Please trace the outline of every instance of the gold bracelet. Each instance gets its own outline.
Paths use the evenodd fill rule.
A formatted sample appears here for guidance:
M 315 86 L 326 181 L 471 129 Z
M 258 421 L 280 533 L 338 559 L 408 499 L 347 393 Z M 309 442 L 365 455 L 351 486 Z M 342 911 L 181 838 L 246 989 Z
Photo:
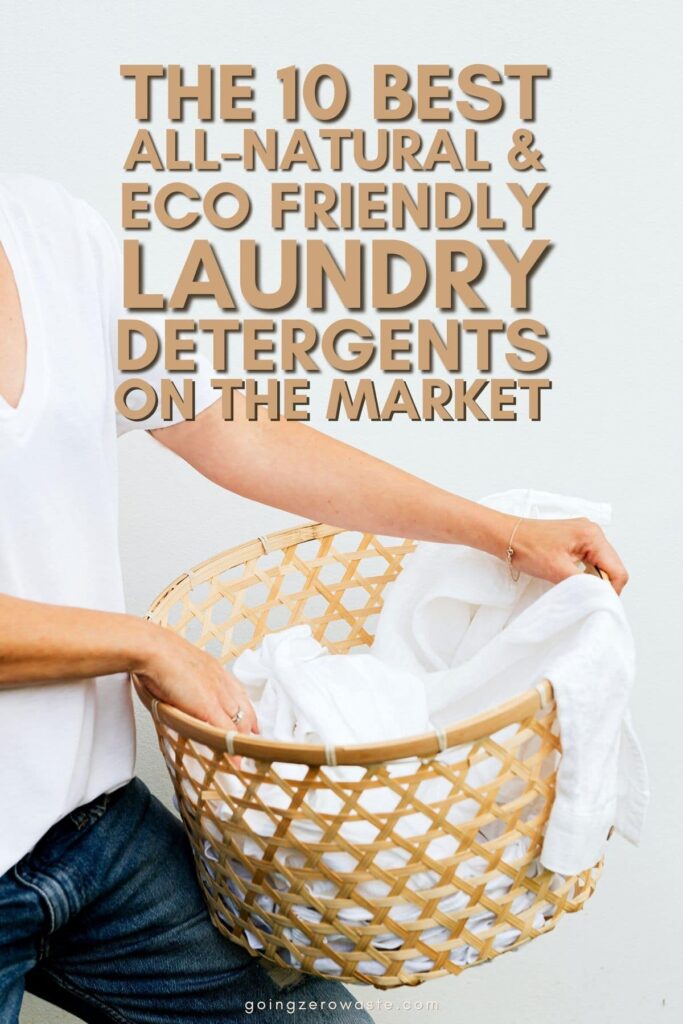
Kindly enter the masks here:
M 510 536 L 506 553 L 506 559 L 511 578 L 516 583 L 520 577 L 520 572 L 518 569 L 515 575 L 512 565 L 512 560 L 515 553 L 512 543 L 519 526 L 525 517 L 520 517 L 515 524 L 513 528 Z

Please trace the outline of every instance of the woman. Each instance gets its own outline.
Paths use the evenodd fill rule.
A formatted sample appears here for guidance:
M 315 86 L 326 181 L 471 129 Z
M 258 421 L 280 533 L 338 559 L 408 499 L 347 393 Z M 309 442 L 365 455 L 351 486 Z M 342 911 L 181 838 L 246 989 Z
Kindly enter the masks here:
M 115 346 L 121 271 L 118 247 L 101 217 L 58 185 L 28 176 L 0 177 L 0 763 L 0 1004 L 2 1021 L 16 1021 L 26 987 L 90 1021 L 235 1021 L 246 1019 L 248 1003 L 278 999 L 278 987 L 258 963 L 213 930 L 195 882 L 189 849 L 180 824 L 134 777 L 134 734 L 128 672 L 137 671 L 157 697 L 219 727 L 258 732 L 257 719 L 242 687 L 214 659 L 172 632 L 125 614 L 117 546 Z M 197 419 L 168 425 L 156 417 L 143 423 L 157 440 L 218 485 L 247 497 L 313 519 L 352 529 L 471 546 L 505 559 L 514 533 L 512 564 L 518 570 L 556 582 L 578 571 L 583 558 L 604 568 L 620 592 L 628 576 L 599 528 L 586 520 L 522 521 L 453 495 L 298 423 L 247 420 L 243 413 L 227 423 L 206 380 L 199 378 Z M 315 1021 L 369 1020 L 337 982 L 307 979 L 296 987 L 296 1001 L 315 1006 Z M 274 1008 L 260 1019 L 281 1019 L 287 1014 Z M 120 420 L 120 430 L 137 426 Z

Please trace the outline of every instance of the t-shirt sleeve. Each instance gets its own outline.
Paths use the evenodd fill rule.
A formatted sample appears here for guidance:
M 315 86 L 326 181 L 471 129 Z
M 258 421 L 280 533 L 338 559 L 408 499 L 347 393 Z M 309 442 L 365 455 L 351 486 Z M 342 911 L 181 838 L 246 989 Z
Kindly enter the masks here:
M 191 357 L 196 363 L 196 372 L 190 373 L 174 372 L 170 375 L 165 369 L 163 359 L 164 313 L 155 311 L 128 312 L 123 305 L 123 267 L 122 250 L 113 232 L 104 218 L 91 207 L 84 205 L 96 251 L 96 260 L 104 332 L 112 365 L 113 379 L 112 401 L 121 384 L 128 379 L 142 379 L 152 387 L 158 396 L 162 378 L 170 378 L 182 394 L 186 378 L 194 382 L 194 408 L 195 416 L 218 399 L 219 393 L 211 387 L 213 371 L 210 361 L 200 353 L 193 353 Z M 126 373 L 119 370 L 118 349 L 118 319 L 138 319 L 150 324 L 156 330 L 161 342 L 160 353 L 154 364 L 144 369 Z M 177 406 L 173 406 L 171 419 L 162 419 L 161 403 L 157 402 L 155 410 L 147 418 L 134 420 L 116 410 L 118 436 L 134 429 L 159 429 L 182 421 L 183 417 Z M 141 409 L 146 399 L 142 392 L 136 389 L 128 393 L 125 405 L 132 411 Z M 132 333 L 131 338 L 132 356 L 144 353 L 145 343 L 140 333 Z

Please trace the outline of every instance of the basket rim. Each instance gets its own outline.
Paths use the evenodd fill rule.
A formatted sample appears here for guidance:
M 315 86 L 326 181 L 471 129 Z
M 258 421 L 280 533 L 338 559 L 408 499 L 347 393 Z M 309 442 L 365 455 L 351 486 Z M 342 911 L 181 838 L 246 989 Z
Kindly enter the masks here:
M 256 735 L 222 730 L 153 697 L 136 674 L 132 672 L 132 679 L 139 697 L 157 724 L 162 723 L 177 732 L 179 736 L 201 743 L 216 752 L 249 757 L 259 761 L 294 763 L 310 765 L 365 765 L 386 763 L 414 757 L 431 757 L 448 749 L 484 738 L 506 726 L 525 719 L 553 703 L 553 689 L 549 680 L 542 680 L 538 685 L 491 709 L 456 723 L 446 729 L 416 734 L 396 740 L 385 740 L 372 743 L 335 746 L 276 741 Z
M 181 736 L 201 743 L 216 752 L 249 757 L 259 761 L 273 761 L 311 765 L 359 765 L 378 764 L 414 757 L 431 757 L 449 748 L 481 739 L 512 723 L 525 719 L 554 703 L 553 687 L 549 680 L 543 679 L 537 685 L 494 707 L 442 729 L 436 729 L 402 738 L 371 743 L 334 746 L 276 741 L 256 735 L 222 730 L 154 697 L 136 673 L 130 674 L 140 700 L 152 715 L 157 726 L 161 723 L 171 728 Z M 178 576 L 153 600 L 145 617 L 150 621 L 178 598 L 178 591 L 189 589 L 249 559 L 307 541 L 342 533 L 364 533 L 357 530 L 309 522 L 267 534 L 220 552 Z

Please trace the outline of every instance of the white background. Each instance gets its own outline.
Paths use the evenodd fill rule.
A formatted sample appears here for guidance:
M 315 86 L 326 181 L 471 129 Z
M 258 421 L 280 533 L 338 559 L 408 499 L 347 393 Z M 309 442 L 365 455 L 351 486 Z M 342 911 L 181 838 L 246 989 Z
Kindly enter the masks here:
M 116 227 L 121 164 L 133 134 L 131 84 L 119 80 L 119 63 L 252 63 L 258 66 L 259 128 L 275 121 L 274 69 L 294 62 L 304 68 L 326 61 L 341 65 L 352 84 L 351 126 L 361 126 L 367 117 L 369 72 L 373 62 L 417 63 L 549 63 L 554 77 L 539 87 L 538 143 L 546 155 L 551 191 L 539 208 L 539 232 L 556 244 L 534 283 L 534 313 L 551 326 L 553 393 L 546 395 L 542 423 L 369 423 L 326 425 L 338 436 L 471 498 L 517 485 L 611 501 L 615 513 L 611 535 L 633 576 L 624 599 L 638 643 L 639 673 L 633 711 L 650 766 L 653 795 L 645 839 L 638 850 L 614 840 L 597 895 L 582 915 L 564 921 L 556 933 L 480 971 L 432 983 L 405 997 L 438 1000 L 441 1009 L 419 1014 L 435 1021 L 625 1024 L 681 1019 L 680 944 L 681 874 L 677 854 L 683 834 L 679 790 L 683 705 L 680 654 L 681 523 L 680 424 L 681 341 L 674 334 L 679 266 L 673 261 L 681 227 L 674 141 L 680 130 L 677 38 L 681 30 L 677 3 L 597 0 L 552 5 L 538 0 L 458 2 L 286 3 L 74 2 L 1 4 L 0 57 L 2 89 L 0 167 L 52 176 L 94 204 Z M 286 515 L 218 491 L 139 433 L 121 442 L 121 544 L 129 607 L 140 614 L 159 590 L 181 571 L 220 549 L 286 524 Z M 141 715 L 139 773 L 165 798 L 170 790 L 149 723 Z M 70 1019 L 27 997 L 22 1024 L 55 1023 Z M 157 259 L 160 279 L 179 264 L 174 240 Z M 490 128 L 497 155 L 515 122 L 511 115 Z M 507 315 L 500 282 L 491 281 L 492 315 Z M 378 1022 L 403 1019 L 397 1010 L 377 1013 Z M 494 178 L 500 185 L 511 176 L 502 165 Z

